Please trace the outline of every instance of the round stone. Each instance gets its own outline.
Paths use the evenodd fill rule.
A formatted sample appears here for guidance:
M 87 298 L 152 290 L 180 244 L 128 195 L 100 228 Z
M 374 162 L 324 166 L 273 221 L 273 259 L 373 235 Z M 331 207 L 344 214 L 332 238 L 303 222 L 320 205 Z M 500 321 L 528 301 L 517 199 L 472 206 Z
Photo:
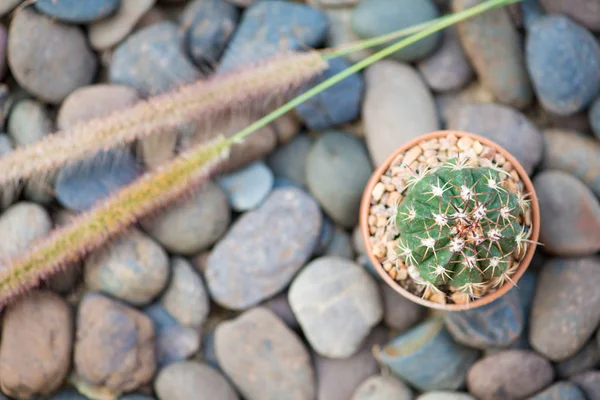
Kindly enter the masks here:
M 352 400 L 412 400 L 413 396 L 412 391 L 402 382 L 390 376 L 373 376 L 364 381 L 359 387 L 353 395 Z
M 399 294 L 386 283 L 382 282 L 379 284 L 383 300 L 384 310 L 384 321 L 386 325 L 400 333 L 405 331 L 416 325 L 425 315 L 425 308 Z
M 30 398 L 36 395 L 47 395 L 55 391 L 65 381 L 71 365 L 71 355 L 73 344 L 73 334 L 71 329 L 73 322 L 71 310 L 65 301 L 57 295 L 48 291 L 40 291 L 36 290 L 18 299 L 7 307 L 3 315 L 2 334 L 2 340 L 0 348 L 0 385 L 3 393 L 19 399 Z
M 506 350 L 484 358 L 474 363 L 467 375 L 467 386 L 470 392 L 478 398 L 492 399 L 527 398 L 547 386 L 553 381 L 554 373 L 550 362 L 532 351 L 518 350 Z
M 338 131 L 330 131 L 325 133 L 316 140 L 307 156 L 306 165 L 306 175 L 307 185 L 309 189 L 333 221 L 345 228 L 352 228 L 357 224 L 358 220 L 360 202 L 364 188 L 373 170 L 366 148 L 363 143 L 350 134 Z
M 309 259 L 318 240 L 322 217 L 316 201 L 300 189 L 290 187 L 275 189 L 259 207 L 242 215 L 232 226 L 222 239 L 214 246 L 208 258 L 205 273 L 206 283 L 213 301 L 227 308 L 241 310 L 251 307 L 283 290 L 304 263 Z
M 600 45 L 596 39 L 590 32 L 567 17 L 560 15 L 548 15 L 537 19 L 529 26 L 525 47 L 528 70 L 538 98 L 544 108 L 558 115 L 570 115 L 587 108 L 600 90 Z
M 416 400 L 477 400 L 470 395 L 466 393 L 455 392 L 447 391 L 434 391 L 430 392 L 424 393 L 418 396 Z
M 88 0 L 84 2 L 77 0 L 39 0 L 34 3 L 37 10 L 61 21 L 71 23 L 82 24 L 92 22 L 96 20 L 102 19 L 112 14 L 119 8 L 120 0 Z
M 598 365 L 600 361 L 600 349 L 597 344 L 596 338 L 591 338 L 580 351 L 573 356 L 555 365 L 556 375 L 560 378 L 567 378 L 584 372 Z
M 237 211 L 241 212 L 250 210 L 259 206 L 265 199 L 273 188 L 274 177 L 272 172 L 264 162 L 260 161 L 256 161 L 241 169 L 219 178 L 216 182 L 225 192 L 232 208 Z
M 41 239 L 47 237 L 52 227 L 52 221 L 46 210 L 42 207 L 34 203 L 21 201 L 12 205 L 0 215 L 0 236 L 3 238 L 0 242 L 0 259 L 6 260 L 21 254 L 26 250 L 30 248 L 32 244 Z
M 532 348 L 552 361 L 562 361 L 576 354 L 594 334 L 600 320 L 600 292 L 596 289 L 600 283 L 600 258 L 594 256 L 582 258 L 557 258 L 548 260 L 541 270 L 530 316 L 530 325 L 529 338 Z
M 140 223 L 144 230 L 154 239 L 171 252 L 184 255 L 192 255 L 207 249 L 223 236 L 226 231 L 231 219 L 231 211 L 228 205 L 227 196 L 221 188 L 209 180 L 202 188 L 191 195 L 164 208 L 160 213 L 141 219 Z
M 58 23 L 52 18 L 38 13 L 29 8 L 24 8 L 15 14 L 10 26 L 8 45 L 8 60 L 11 72 L 19 85 L 45 102 L 53 104 L 60 104 L 66 96 L 77 88 L 91 83 L 96 73 L 97 65 L 96 57 L 89 47 L 83 32 L 80 27 Z
M 300 338 L 269 310 L 262 307 L 256 307 L 242 313 L 239 317 L 220 323 L 215 330 L 215 348 L 219 364 L 238 389 L 244 398 L 253 400 L 291 398 L 299 400 L 313 400 L 315 396 L 315 379 L 310 356 Z
M 183 258 L 177 257 L 172 259 L 172 270 L 171 279 L 160 301 L 165 308 L 181 325 L 194 328 L 200 328 L 208 316 L 210 307 L 208 295 L 201 278 L 188 261 Z
M 319 354 L 331 358 L 344 358 L 355 354 L 374 326 L 380 322 L 383 316 L 383 306 L 376 282 L 363 268 L 351 261 L 335 257 L 325 256 L 312 261 L 302 269 L 291 284 L 288 297 L 292 309 L 311 347 Z
M 581 390 L 576 384 L 569 382 L 558 382 L 539 393 L 534 396 L 529 398 L 529 400 L 554 400 L 558 399 L 579 400 L 586 400 L 585 396 Z
M 600 31 L 600 0 L 540 0 L 540 2 L 547 11 L 552 14 L 562 14 L 568 16 L 578 23 L 584 25 L 589 29 L 595 31 Z
M 298 321 L 292 311 L 288 299 L 288 291 L 281 293 L 266 301 L 262 305 L 270 310 L 291 328 L 295 329 L 299 327 Z
M 44 105 L 32 99 L 25 99 L 20 101 L 13 106 L 8 118 L 7 131 L 13 142 L 18 147 L 25 146 L 37 142 L 53 131 L 53 124 Z
M 166 252 L 153 240 L 137 230 L 132 230 L 131 232 L 108 246 L 95 251 L 86 258 L 84 268 L 84 280 L 87 287 L 91 290 L 97 290 L 128 302 L 134 305 L 142 305 L 150 303 L 165 287 L 168 281 L 169 271 L 169 262 Z
M 239 397 L 228 381 L 217 371 L 208 365 L 192 361 L 181 361 L 170 365 L 161 369 L 154 383 L 154 388 L 157 395 L 160 399 L 181 400 L 195 399 L 200 400 L 237 400 Z
M 313 144 L 313 139 L 308 135 L 303 133 L 296 136 L 288 142 L 280 146 L 274 151 L 267 156 L 266 161 L 268 165 L 276 177 L 285 179 L 295 184 L 302 186 L 306 185 L 306 178 L 305 176 L 307 156 Z
M 565 172 L 558 170 L 546 170 L 537 175 L 534 180 L 534 184 L 539 204 L 541 218 L 544 222 L 540 228 L 540 240 L 544 245 L 544 249 L 553 254 L 561 256 L 578 256 L 591 255 L 600 250 L 600 203 L 591 190 L 580 180 Z M 560 192 L 560 196 L 555 195 Z
M 577 375 L 571 378 L 571 382 L 572 381 L 577 384 L 584 393 L 587 399 L 595 399 L 600 398 L 600 371 L 596 370 L 592 370 Z

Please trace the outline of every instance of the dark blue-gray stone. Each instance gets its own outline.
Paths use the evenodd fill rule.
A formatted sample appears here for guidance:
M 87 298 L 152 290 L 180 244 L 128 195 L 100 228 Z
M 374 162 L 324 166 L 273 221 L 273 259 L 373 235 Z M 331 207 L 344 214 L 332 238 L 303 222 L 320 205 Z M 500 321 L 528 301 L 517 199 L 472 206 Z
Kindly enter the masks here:
M 322 11 L 304 4 L 273 0 L 271 1 L 255 3 L 246 9 L 236 31 L 223 55 L 217 73 L 245 66 L 250 63 L 262 60 L 282 51 L 289 50 L 295 50 L 299 51 L 307 47 L 314 48 L 321 44 L 325 37 L 328 26 L 327 16 Z
M 587 399 L 590 400 L 600 399 L 600 370 L 592 370 L 577 375 L 570 378 L 571 381 L 576 383 L 579 387 L 585 394 Z
M 220 366 L 217 359 L 215 347 L 215 333 L 214 329 L 203 334 L 202 339 L 202 344 L 201 349 L 202 359 L 208 364 L 220 371 L 221 371 Z
M 330 218 L 324 213 L 322 213 L 322 222 L 321 229 L 318 242 L 313 252 L 313 256 L 319 256 L 324 254 L 333 239 L 334 229 L 334 225 Z
M 312 130 L 322 130 L 353 121 L 357 118 L 360 112 L 364 90 L 364 81 L 361 73 L 355 73 L 329 88 L 321 92 L 307 101 L 298 106 L 296 110 L 301 120 Z M 335 58 L 328 61 L 329 68 L 322 73 L 313 83 L 311 87 L 350 67 L 350 64 L 342 58 Z
M 114 13 L 120 7 L 120 0 L 37 0 L 34 4 L 37 10 L 61 21 L 80 24 L 92 22 L 106 17 Z
M 185 31 L 185 38 L 184 38 L 186 50 L 191 58 L 199 67 L 216 65 L 236 28 L 239 17 L 239 11 L 234 5 L 224 0 L 195 0 L 187 5 L 181 18 L 180 24 Z
M 154 399 L 156 398 L 141 394 L 129 394 L 119 398 L 118 400 L 156 400 Z
M 139 166 L 131 152 L 124 150 L 113 150 L 62 168 L 58 174 L 54 186 L 56 198 L 65 207 L 75 211 L 82 211 L 88 209 L 100 200 L 105 198 L 122 187 L 134 181 L 141 173 Z
M 367 39 L 426 22 L 439 16 L 439 11 L 436 5 L 430 0 L 369 0 L 362 1 L 353 9 L 352 18 L 352 29 L 360 38 Z M 442 32 L 437 32 L 422 39 L 417 42 L 389 56 L 399 61 L 409 62 L 421 59 L 431 53 L 440 43 L 442 36 Z M 375 47 L 380 49 L 386 46 Z
M 549 111 L 559 115 L 571 115 L 586 108 L 600 92 L 600 46 L 597 40 L 590 32 L 567 17 L 559 15 L 549 15 L 535 20 L 529 27 L 525 46 L 527 67 L 536 93 L 543 107 Z
M 555 370 L 559 378 L 568 378 L 598 366 L 600 361 L 600 349 L 597 344 L 596 338 L 592 338 L 580 351 L 570 358 L 555 365 Z
M 112 83 L 128 85 L 137 89 L 142 96 L 155 95 L 195 81 L 203 77 L 185 53 L 183 43 L 183 36 L 177 25 L 167 21 L 145 27 L 130 36 L 116 48 L 109 69 L 109 76 Z
M 393 339 L 380 350 L 376 350 L 376 358 L 396 376 L 421 391 L 444 390 L 455 390 L 464 386 L 467 372 L 471 366 L 480 356 L 480 351 L 459 344 L 452 339 L 441 318 L 431 318 Z
M 305 133 L 300 133 L 293 138 L 288 142 L 280 146 L 266 157 L 266 162 L 273 172 L 276 178 L 283 178 L 300 186 L 304 186 L 306 182 L 305 175 L 305 171 L 306 157 L 313 143 L 313 139 Z
M 355 259 L 354 258 L 354 251 L 352 245 L 352 241 L 350 235 L 346 231 L 339 227 L 335 227 L 332 240 L 327 249 L 325 255 L 331 256 L 335 256 L 351 260 Z
M 589 108 L 588 117 L 592 130 L 596 137 L 600 140 L 600 97 L 599 95 Z
M 302 189 L 303 187 L 287 179 L 279 177 L 275 177 L 274 180 L 273 185 L 273 189 L 279 188 L 292 187 Z
M 556 383 L 532 397 L 527 400 L 587 400 L 581 389 L 575 384 L 570 382 L 561 381 Z
M 79 393 L 76 389 L 69 387 L 62 389 L 54 394 L 50 398 L 50 400 L 89 400 L 89 398 Z M 2 398 L 0 395 L 0 399 Z

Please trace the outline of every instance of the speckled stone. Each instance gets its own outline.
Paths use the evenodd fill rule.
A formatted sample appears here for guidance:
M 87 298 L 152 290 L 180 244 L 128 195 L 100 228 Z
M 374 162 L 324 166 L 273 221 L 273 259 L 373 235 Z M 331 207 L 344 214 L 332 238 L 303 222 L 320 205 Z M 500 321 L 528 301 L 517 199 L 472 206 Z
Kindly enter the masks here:
M 413 400 L 413 394 L 409 387 L 402 382 L 390 376 L 372 376 L 363 382 L 352 396 L 352 400 Z
M 547 169 L 559 169 L 574 175 L 588 185 L 597 196 L 600 196 L 600 143 L 592 138 L 576 132 L 551 129 L 544 132 L 544 157 L 540 168 Z
M 466 346 L 482 349 L 489 347 L 507 347 L 516 341 L 522 333 L 525 318 L 519 296 L 516 290 L 510 290 L 507 294 L 488 304 L 471 310 L 447 313 L 445 319 L 447 329 L 456 341 Z
M 160 370 L 154 383 L 154 388 L 159 398 L 167 400 L 187 400 L 191 399 L 200 400 L 237 400 L 239 397 L 231 385 L 224 376 L 213 368 L 205 364 L 192 361 L 184 361 L 172 364 Z
M 571 381 L 577 384 L 584 393 L 587 399 L 600 399 L 600 370 L 592 370 L 577 375 L 572 377 Z
M 7 208 L 0 216 L 0 237 L 4 238 L 0 242 L 0 259 L 9 259 L 20 254 L 25 250 L 31 247 L 33 243 L 47 236 L 52 227 L 52 222 L 50 217 L 45 209 L 39 205 L 31 202 L 20 201 Z
M 312 348 L 319 354 L 331 358 L 346 358 L 356 353 L 374 326 L 380 322 L 383 316 L 383 306 L 376 282 L 363 268 L 351 261 L 336 257 L 325 256 L 315 259 L 305 266 L 295 278 L 290 286 L 288 298 L 291 308 Z M 338 334 L 343 331 L 343 335 Z
M 467 375 L 467 386 L 470 393 L 481 399 L 494 399 L 498 400 L 527 398 L 547 386 L 553 381 L 554 375 L 550 362 L 532 351 L 516 350 L 507 350 L 484 358 L 473 364 Z
M 541 270 L 530 318 L 530 342 L 533 349 L 553 361 L 562 361 L 576 354 L 592 336 L 600 321 L 600 291 L 596 290 L 600 282 L 600 257 L 586 257 L 584 258 L 557 258 L 547 261 Z
M 305 168 L 307 156 L 313 143 L 313 139 L 305 133 L 302 133 L 297 135 L 290 141 L 280 146 L 274 151 L 267 156 L 266 160 L 267 164 L 271 169 L 276 177 L 283 178 L 295 184 L 302 186 L 306 185 Z
M 37 10 L 57 19 L 68 23 L 83 24 L 102 19 L 111 15 L 119 8 L 121 0 L 88 0 L 84 2 L 77 0 L 39 0 L 34 3 Z
M 321 213 L 315 200 L 299 189 L 289 187 L 274 190 L 259 208 L 246 213 L 237 220 L 223 238 L 215 245 L 208 259 L 205 274 L 206 282 L 213 301 L 227 308 L 241 310 L 248 308 L 274 295 L 283 289 L 310 256 L 318 240 L 322 220 Z
M 578 23 L 583 25 L 589 29 L 595 31 L 600 31 L 600 0 L 540 0 L 541 5 L 550 13 L 555 14 L 562 14 L 568 16 Z
M 527 400 L 586 400 L 585 396 L 581 390 L 576 384 L 569 382 L 565 382 L 561 381 L 556 383 L 532 397 Z
M 466 53 L 484 87 L 488 88 L 500 102 L 521 109 L 529 105 L 533 98 L 533 91 L 526 67 L 522 49 L 521 39 L 511 20 L 509 13 L 505 7 L 499 7 L 459 23 L 457 25 L 461 42 Z M 452 0 L 452 11 L 457 12 L 481 4 L 484 0 Z
M 458 106 L 449 118 L 448 129 L 472 132 L 487 138 L 497 143 L 508 151 L 520 162 L 527 173 L 530 175 L 543 158 L 543 135 L 527 117 L 513 107 L 499 104 L 488 103 L 490 104 L 465 104 Z
M 558 170 L 546 170 L 537 175 L 533 181 L 539 204 L 541 220 L 545 222 L 540 227 L 540 240 L 544 245 L 544 251 L 561 256 L 580 256 L 591 255 L 600 250 L 600 203 L 592 191 L 579 179 L 565 172 Z
M 583 27 L 563 15 L 548 15 L 537 19 L 529 27 L 525 46 L 527 67 L 538 98 L 542 105 L 551 112 L 561 115 L 570 115 L 582 110 L 588 106 L 598 94 L 600 90 L 600 45 L 595 37 Z
M 600 361 L 600 348 L 599 348 L 595 337 L 586 343 L 584 347 L 577 353 L 568 359 L 561 362 L 555 365 L 555 369 L 556 373 L 559 378 L 568 378 L 598 366 Z
M 148 26 L 135 32 L 115 49 L 109 69 L 109 74 L 111 83 L 127 85 L 137 89 L 141 96 L 155 95 L 198 80 L 203 77 L 186 55 L 183 49 L 183 38 L 178 26 L 168 21 Z
M 479 357 L 479 351 L 454 342 L 444 325 L 443 320 L 439 318 L 432 318 L 401 334 L 389 342 L 375 354 L 376 358 L 391 371 L 391 373 L 418 390 L 424 391 L 443 390 L 455 390 L 464 386 L 467 372 L 471 366 Z
M 12 74 L 20 86 L 43 101 L 53 104 L 59 104 L 70 93 L 79 87 L 87 85 L 91 83 L 95 75 L 98 63 L 94 54 L 88 46 L 83 31 L 77 26 L 62 24 L 55 21 L 50 17 L 38 13 L 29 8 L 24 8 L 15 14 L 10 26 L 8 41 L 8 61 Z
M 215 347 L 219 364 L 241 393 L 248 400 L 279 400 L 283 398 L 291 398 L 299 400 L 313 400 L 315 396 L 315 378 L 311 363 L 310 355 L 298 336 L 270 311 L 262 307 L 256 307 L 242 313 L 238 318 L 218 324 L 215 333 Z

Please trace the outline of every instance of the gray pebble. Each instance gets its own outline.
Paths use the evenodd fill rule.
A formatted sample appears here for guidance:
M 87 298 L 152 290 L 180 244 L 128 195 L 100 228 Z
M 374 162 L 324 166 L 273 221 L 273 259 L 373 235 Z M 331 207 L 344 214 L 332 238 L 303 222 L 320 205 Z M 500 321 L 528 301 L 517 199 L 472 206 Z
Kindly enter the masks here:
M 384 321 L 387 326 L 401 333 L 411 328 L 424 318 L 426 309 L 418 304 L 405 298 L 393 289 L 387 283 L 381 282 L 379 284 L 382 296 L 384 308 Z
M 9 259 L 20 254 L 27 249 L 30 248 L 33 243 L 46 237 L 52 228 L 52 222 L 50 217 L 44 208 L 35 203 L 22 201 L 14 204 L 4 211 L 0 216 L 0 237 L 4 238 L 0 242 L 0 259 Z
M 19 194 L 19 190 L 17 185 L 4 184 L 0 191 L 0 211 L 3 211 L 17 200 Z M 12 151 L 13 149 L 13 145 L 9 137 L 5 134 L 0 134 L 0 157 Z
M 573 383 L 560 381 L 555 383 L 551 386 L 539 393 L 534 396 L 527 400 L 586 400 L 585 395 L 578 386 Z
M 335 256 L 346 259 L 350 260 L 354 260 L 354 252 L 352 247 L 351 238 L 347 232 L 341 228 L 336 226 L 333 233 L 333 237 L 330 243 L 325 252 L 325 255 L 330 256 Z
M 241 169 L 220 177 L 216 182 L 226 193 L 230 204 L 233 209 L 240 212 L 251 210 L 259 206 L 266 198 L 272 189 L 274 181 L 273 173 L 263 161 L 256 161 Z
M 600 96 L 595 100 L 590 107 L 588 115 L 589 122 L 593 131 L 594 135 L 600 140 Z
M 24 0 L 4 0 L 0 5 L 0 16 L 3 16 L 7 14 L 15 8 L 15 7 Z
M 416 400 L 476 400 L 474 397 L 466 393 L 455 392 L 447 391 L 433 391 L 431 392 L 424 393 L 418 396 Z
M 359 387 L 353 395 L 352 400 L 413 400 L 413 393 L 403 382 L 390 376 L 373 376 L 364 381 Z
M 8 133 L 15 145 L 19 147 L 31 144 L 37 142 L 45 136 L 53 132 L 53 125 L 46 109 L 41 103 L 31 99 L 24 99 L 14 105 L 9 115 L 7 127 Z
M 8 33 L 6 27 L 0 23 L 0 79 L 3 78 L 6 71 L 6 65 L 7 47 Z M 1 118 L 0 121 L 1 124 Z
M 289 292 L 285 291 L 262 303 L 262 305 L 272 311 L 276 315 L 291 328 L 295 329 L 299 327 L 299 324 L 290 306 L 288 299 L 288 293 Z
M 597 344 L 596 338 L 594 337 L 586 343 L 586 344 L 580 351 L 570 358 L 555 365 L 555 369 L 556 373 L 559 378 L 568 378 L 578 374 L 582 373 L 599 365 L 600 361 L 600 349 Z
M 201 400 L 236 400 L 240 398 L 228 381 L 217 371 L 208 365 L 192 361 L 181 361 L 170 365 L 160 370 L 154 383 L 154 388 L 160 400 L 186 400 L 190 399 Z
M 600 399 L 600 370 L 592 370 L 577 375 L 571 378 L 571 381 L 577 384 L 581 390 L 585 393 L 587 400 L 596 399 Z
M 302 133 L 296 136 L 290 141 L 280 146 L 274 151 L 267 156 L 266 161 L 276 177 L 284 178 L 296 184 L 303 186 L 306 184 L 305 168 L 306 164 L 307 156 L 313 143 L 313 139 L 306 134 Z

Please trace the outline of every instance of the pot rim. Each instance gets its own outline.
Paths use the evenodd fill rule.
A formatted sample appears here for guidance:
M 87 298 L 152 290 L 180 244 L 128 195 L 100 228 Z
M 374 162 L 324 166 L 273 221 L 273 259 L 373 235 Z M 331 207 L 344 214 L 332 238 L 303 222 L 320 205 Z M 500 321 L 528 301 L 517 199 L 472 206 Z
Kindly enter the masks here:
M 438 130 L 418 136 L 398 148 L 381 164 L 377 168 L 372 174 L 364 189 L 359 212 L 359 224 L 361 234 L 368 258 L 379 275 L 391 288 L 404 297 L 420 305 L 430 308 L 448 311 L 460 311 L 474 309 L 490 303 L 507 293 L 519 280 L 530 264 L 536 249 L 540 228 L 540 213 L 535 190 L 530 178 L 516 158 L 504 148 L 492 140 L 470 132 L 454 130 Z M 371 194 L 374 187 L 396 157 L 423 141 L 447 136 L 453 134 L 459 138 L 467 136 L 498 151 L 513 165 L 524 185 L 524 192 L 531 195 L 532 233 L 530 237 L 531 241 L 519 266 L 508 282 L 494 292 L 466 304 L 441 304 L 424 299 L 410 292 L 391 278 L 374 255 L 372 247 L 369 240 L 370 236 L 367 220 L 369 214 Z

